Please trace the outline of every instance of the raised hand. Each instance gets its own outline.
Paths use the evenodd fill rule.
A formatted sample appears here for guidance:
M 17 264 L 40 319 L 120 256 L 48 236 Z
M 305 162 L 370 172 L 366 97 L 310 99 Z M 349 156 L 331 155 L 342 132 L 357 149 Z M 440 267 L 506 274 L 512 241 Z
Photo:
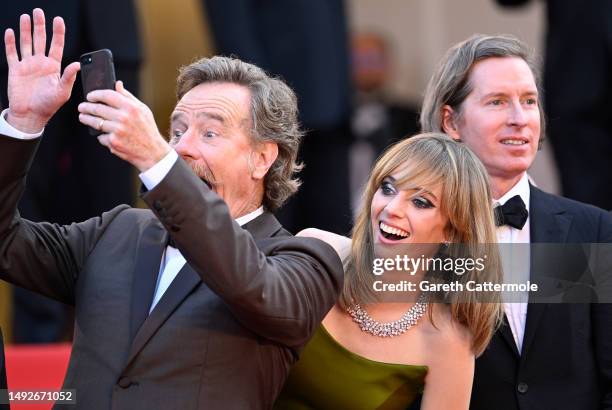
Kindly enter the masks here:
M 80 113 L 79 118 L 81 123 L 104 132 L 98 138 L 99 142 L 108 148 L 113 154 L 130 163 L 141 171 L 146 171 L 162 159 L 169 153 L 171 147 L 161 135 L 158 129 L 151 111 L 146 105 L 125 89 L 122 82 L 118 81 L 116 85 L 116 90 L 96 90 L 91 92 L 86 96 L 87 102 L 81 103 L 78 108 Z
M 8 86 L 9 111 L 7 117 L 8 123 L 23 132 L 32 133 L 40 132 L 48 121 L 55 113 L 69 98 L 80 66 L 78 62 L 71 63 L 65 69 L 61 76 L 61 61 L 64 47 L 65 27 L 63 19 L 56 16 L 53 21 L 53 34 L 48 56 L 45 55 L 46 43 L 45 17 L 43 11 L 38 8 L 33 10 L 33 36 L 30 16 L 25 14 L 20 16 L 20 48 L 21 60 L 17 54 L 15 35 L 12 29 L 7 29 L 4 35 L 6 55 L 9 69 Z

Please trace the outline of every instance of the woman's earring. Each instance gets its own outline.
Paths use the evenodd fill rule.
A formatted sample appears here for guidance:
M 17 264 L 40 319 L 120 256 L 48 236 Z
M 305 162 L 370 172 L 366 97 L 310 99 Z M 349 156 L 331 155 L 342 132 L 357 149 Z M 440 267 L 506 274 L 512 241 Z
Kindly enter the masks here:
M 441 242 L 439 247 L 438 250 L 438 254 L 441 258 L 442 257 L 448 253 L 450 242 L 445 240 L 446 241 Z

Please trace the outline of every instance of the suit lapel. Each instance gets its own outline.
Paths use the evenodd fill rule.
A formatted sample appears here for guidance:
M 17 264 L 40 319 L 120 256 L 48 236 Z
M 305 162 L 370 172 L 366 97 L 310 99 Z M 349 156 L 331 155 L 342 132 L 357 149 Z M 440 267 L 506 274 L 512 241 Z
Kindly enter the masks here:
M 251 221 L 243 225 L 243 229 L 247 230 L 251 234 L 255 240 L 260 240 L 268 238 L 274 236 L 278 235 L 282 230 L 282 226 L 276 218 L 272 214 L 268 212 L 264 212 L 264 213 Z
M 132 344 L 127 364 L 128 365 L 142 349 L 160 327 L 183 301 L 201 281 L 200 276 L 186 263 L 176 276 L 151 313 L 146 319 L 136 334 Z
M 137 257 L 134 270 L 134 278 L 132 284 L 131 297 L 130 340 L 134 340 L 136 333 L 148 316 L 154 293 L 160 268 L 161 258 L 167 242 L 168 235 L 165 229 L 157 219 L 153 218 L 150 224 L 146 227 L 140 240 Z
M 175 310 L 201 281 L 200 276 L 186 263 L 179 272 L 153 310 L 149 316 L 149 310 L 153 297 L 160 265 L 162 252 L 168 240 L 168 234 L 160 223 L 155 220 L 157 226 L 164 232 L 160 237 L 153 235 L 145 235 L 141 247 L 136 269 L 145 271 L 135 273 L 139 283 L 134 282 L 133 297 L 133 323 L 138 326 L 130 330 L 134 331 L 133 340 L 127 363 L 129 365 L 155 333 Z M 278 234 L 282 231 L 282 227 L 276 218 L 268 212 L 264 213 L 243 226 L 258 241 Z M 145 240 L 147 236 L 151 236 L 150 240 Z
M 516 358 L 519 358 L 520 356 L 518 349 L 508 322 L 507 316 L 504 314 L 503 320 L 503 324 L 499 327 L 499 332 L 504 340 L 508 345 L 514 354 Z
M 572 222 L 572 217 L 566 213 L 565 209 L 560 206 L 559 202 L 555 200 L 553 195 L 548 194 L 530 185 L 530 243 L 563 243 L 567 242 L 568 233 Z
M 568 233 L 571 225 L 572 219 L 559 204 L 559 202 L 554 200 L 554 196 L 546 193 L 530 185 L 530 243 L 563 243 L 567 242 Z M 526 357 L 529 348 L 533 342 L 539 323 L 547 308 L 547 304 L 541 303 L 529 303 L 527 311 L 527 315 L 521 356 Z M 536 272 L 539 270 L 544 269 L 542 264 L 551 262 L 532 254 L 531 263 L 531 272 Z

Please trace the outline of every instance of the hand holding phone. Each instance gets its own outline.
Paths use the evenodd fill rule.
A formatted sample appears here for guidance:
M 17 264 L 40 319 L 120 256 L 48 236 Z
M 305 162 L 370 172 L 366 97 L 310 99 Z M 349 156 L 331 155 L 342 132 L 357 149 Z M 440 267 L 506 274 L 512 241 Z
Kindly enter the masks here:
M 100 50 L 84 54 L 80 57 L 81 69 L 81 79 L 85 98 L 90 91 L 101 89 L 115 89 L 116 78 L 111 50 L 105 49 Z M 89 127 L 89 133 L 93 136 L 97 136 L 103 133 L 99 130 Z

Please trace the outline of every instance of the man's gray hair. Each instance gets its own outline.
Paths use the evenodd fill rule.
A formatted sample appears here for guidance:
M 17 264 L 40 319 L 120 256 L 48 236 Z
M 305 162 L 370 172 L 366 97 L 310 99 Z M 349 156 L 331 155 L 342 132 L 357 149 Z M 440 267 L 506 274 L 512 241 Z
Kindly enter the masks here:
M 540 113 L 541 129 L 541 142 L 545 133 L 545 118 L 542 103 L 542 95 L 539 78 L 539 73 L 531 52 L 527 46 L 514 36 L 508 35 L 489 36 L 477 34 L 457 44 L 450 48 L 439 63 L 426 88 L 420 116 L 420 123 L 422 132 L 444 132 L 442 121 L 443 107 L 448 104 L 457 115 L 461 115 L 462 104 L 473 89 L 473 84 L 469 81 L 472 68 L 477 62 L 490 58 L 499 57 L 515 57 L 523 59 L 529 67 L 534 77 L 540 96 L 538 103 Z
M 203 83 L 224 82 L 241 85 L 249 89 L 251 94 L 251 134 L 254 143 L 265 142 L 275 142 L 278 146 L 278 156 L 266 175 L 264 181 L 264 193 L 263 204 L 269 211 L 276 211 L 298 188 L 301 182 L 293 176 L 301 170 L 302 165 L 297 163 L 297 155 L 300 142 L 304 134 L 300 127 L 298 117 L 297 99 L 295 93 L 281 80 L 268 75 L 265 71 L 254 65 L 246 63 L 236 58 L 216 56 L 211 58 L 203 58 L 181 68 L 177 83 L 177 96 L 179 100 L 191 89 Z

